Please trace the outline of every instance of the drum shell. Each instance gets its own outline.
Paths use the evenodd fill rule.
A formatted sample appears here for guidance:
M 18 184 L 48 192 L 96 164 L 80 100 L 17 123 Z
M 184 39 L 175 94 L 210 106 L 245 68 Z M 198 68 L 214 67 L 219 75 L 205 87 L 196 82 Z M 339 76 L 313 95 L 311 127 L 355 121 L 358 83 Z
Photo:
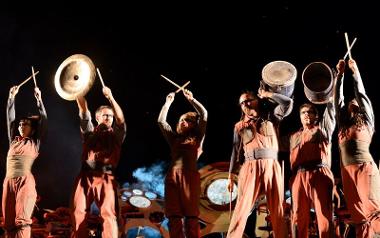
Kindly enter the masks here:
M 267 91 L 278 93 L 289 97 L 293 97 L 294 87 L 297 76 L 297 71 L 296 67 L 292 64 L 286 61 L 274 61 L 269 63 L 263 68 L 262 73 L 261 87 L 263 87 Z
M 310 102 L 317 104 L 324 104 L 328 102 L 333 93 L 334 80 L 333 73 L 330 67 L 326 63 L 322 62 L 313 62 L 308 65 L 304 68 L 302 75 L 302 80 L 304 87 L 304 91 L 305 95 Z

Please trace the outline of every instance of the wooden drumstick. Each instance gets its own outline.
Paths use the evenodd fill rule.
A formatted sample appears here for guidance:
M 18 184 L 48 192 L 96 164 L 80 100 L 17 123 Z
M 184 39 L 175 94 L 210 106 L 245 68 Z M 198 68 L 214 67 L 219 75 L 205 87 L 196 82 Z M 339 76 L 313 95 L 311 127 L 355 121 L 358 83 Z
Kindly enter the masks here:
M 105 86 L 105 85 L 102 77 L 100 72 L 98 68 L 96 68 L 99 78 L 101 82 L 103 89 Z
M 34 75 L 36 75 L 40 72 L 38 71 L 34 73 L 32 73 L 34 74 L 26 79 L 21 83 L 16 87 L 21 87 L 23 85 L 35 76 Z
M 186 86 L 191 82 L 189 81 L 185 83 L 185 84 L 175 91 L 175 93 L 177 93 L 184 90 Z
M 352 59 L 350 48 L 349 44 L 348 35 L 345 31 L 345 37 L 347 49 L 348 49 L 349 59 Z
M 354 39 L 350 46 L 348 50 L 343 58 L 345 60 L 349 53 L 355 43 L 357 39 L 358 38 L 354 38 Z
M 177 84 L 168 78 L 163 75 L 160 75 L 160 76 L 172 84 L 178 88 L 178 90 L 174 93 L 180 92 L 178 91 L 184 90 L 184 86 L 185 87 L 191 82 L 189 81 L 182 86 L 182 87 Z
M 230 195 L 229 200 L 230 198 L 229 205 L 229 220 L 231 220 L 232 214 L 232 194 L 233 186 L 229 192 L 229 197 Z
M 34 71 L 34 67 L 32 65 L 32 75 L 35 87 L 37 88 L 37 85 Z

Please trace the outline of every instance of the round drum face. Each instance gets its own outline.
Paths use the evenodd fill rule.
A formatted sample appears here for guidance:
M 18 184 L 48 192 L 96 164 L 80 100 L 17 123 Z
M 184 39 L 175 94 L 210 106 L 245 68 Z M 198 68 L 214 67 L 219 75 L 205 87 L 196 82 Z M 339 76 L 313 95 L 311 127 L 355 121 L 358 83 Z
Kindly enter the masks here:
M 237 185 L 234 183 L 232 195 L 232 199 L 231 200 L 230 198 L 230 194 L 231 195 L 227 188 L 228 184 L 228 179 L 223 178 L 221 179 L 217 179 L 210 183 L 206 191 L 206 195 L 211 202 L 216 205 L 222 205 L 229 204 L 230 200 L 233 201 L 236 199 L 237 195 Z
M 143 193 L 143 191 L 139 189 L 133 189 L 132 191 L 134 195 L 142 195 Z
M 297 75 L 297 71 L 295 67 L 291 63 L 284 61 L 274 61 L 269 63 L 263 68 L 262 73 L 262 78 L 268 85 L 273 86 L 288 86 L 292 84 L 293 84 L 296 79 Z
M 147 198 L 143 196 L 133 196 L 129 198 L 129 203 L 136 207 L 141 208 L 146 208 L 150 206 L 151 205 L 151 201 Z
M 157 198 L 157 194 L 153 193 L 154 192 L 147 191 L 146 193 L 145 191 L 145 196 L 150 199 L 153 200 L 151 199 L 156 199 Z

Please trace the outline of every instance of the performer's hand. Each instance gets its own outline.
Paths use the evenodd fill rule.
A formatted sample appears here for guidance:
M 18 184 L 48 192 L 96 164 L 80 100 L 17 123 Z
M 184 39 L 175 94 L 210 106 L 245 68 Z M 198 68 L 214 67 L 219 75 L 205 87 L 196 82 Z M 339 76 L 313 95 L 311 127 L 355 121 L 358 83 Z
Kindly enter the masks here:
M 9 98 L 14 99 L 17 94 L 19 90 L 19 86 L 14 86 L 10 88 L 9 94 Z
M 349 59 L 348 63 L 350 64 L 348 64 L 350 69 L 351 69 L 353 73 L 356 73 L 358 70 L 358 68 L 355 60 L 351 59 Z
M 269 98 L 274 94 L 271 92 L 267 91 L 261 87 L 258 89 L 258 97 L 262 99 L 263 98 Z
M 193 95 L 191 91 L 187 89 L 183 89 L 185 90 L 182 90 L 184 95 L 187 99 L 187 100 L 192 101 L 193 99 Z
M 39 88 L 37 87 L 35 87 L 34 90 L 34 95 L 37 100 L 40 101 L 42 100 L 41 96 L 41 92 Z
M 174 100 L 175 96 L 175 94 L 176 93 L 172 92 L 168 94 L 166 98 L 166 102 L 167 104 L 171 104 Z
M 227 188 L 229 192 L 232 192 L 233 190 L 234 182 L 233 184 L 233 179 L 229 177 L 228 180 L 228 187 Z
M 113 97 L 111 89 L 106 86 L 105 85 L 102 89 L 102 91 L 104 95 L 107 99 L 111 99 Z
M 344 74 L 345 66 L 345 62 L 342 58 L 341 61 L 340 59 L 336 67 L 338 76 L 340 76 Z

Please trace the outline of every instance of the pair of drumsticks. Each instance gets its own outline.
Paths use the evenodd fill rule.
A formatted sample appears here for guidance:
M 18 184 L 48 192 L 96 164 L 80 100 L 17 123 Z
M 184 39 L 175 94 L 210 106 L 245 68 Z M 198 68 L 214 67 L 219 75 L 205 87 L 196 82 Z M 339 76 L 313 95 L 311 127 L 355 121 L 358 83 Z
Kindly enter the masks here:
M 184 84 L 185 85 L 180 86 L 168 78 L 163 75 L 160 76 L 178 88 L 175 92 L 176 93 L 177 93 L 184 90 L 186 86 L 191 82 L 189 81 Z
M 21 83 L 17 86 L 19 88 L 26 83 L 31 79 L 33 78 L 34 84 L 36 88 L 37 86 L 35 75 L 36 75 L 40 72 L 39 71 L 35 72 L 34 69 L 33 65 L 32 67 L 32 75 L 26 79 Z M 96 68 L 97 72 L 103 88 L 105 87 L 105 85 L 102 77 L 100 72 L 98 68 Z
M 345 33 L 345 38 L 347 47 L 347 51 L 343 58 L 345 60 L 347 57 L 348 55 L 350 59 L 352 59 L 351 52 L 351 50 L 357 39 L 358 38 L 354 38 L 353 43 L 352 41 L 351 45 L 349 44 L 348 35 L 349 34 Z
M 21 83 L 18 85 L 16 86 L 19 88 L 31 79 L 33 78 L 34 84 L 36 88 L 37 86 L 35 75 L 36 75 L 40 72 L 39 71 L 35 72 L 34 69 L 33 65 L 32 67 L 32 75 L 26 79 Z

